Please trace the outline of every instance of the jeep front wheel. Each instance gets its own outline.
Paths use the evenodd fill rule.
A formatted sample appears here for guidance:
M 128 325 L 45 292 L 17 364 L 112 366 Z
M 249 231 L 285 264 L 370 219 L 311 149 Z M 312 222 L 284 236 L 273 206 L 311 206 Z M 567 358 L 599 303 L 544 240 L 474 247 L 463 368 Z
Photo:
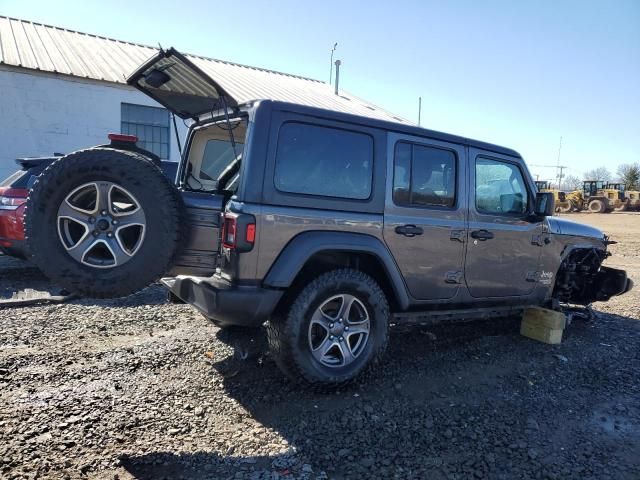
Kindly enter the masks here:
M 279 368 L 290 378 L 298 382 L 315 385 L 337 386 L 351 381 L 381 357 L 388 343 L 389 308 L 385 295 L 377 283 L 369 276 L 357 270 L 343 269 L 326 273 L 312 281 L 297 295 L 285 315 L 270 320 L 268 327 L 270 349 Z

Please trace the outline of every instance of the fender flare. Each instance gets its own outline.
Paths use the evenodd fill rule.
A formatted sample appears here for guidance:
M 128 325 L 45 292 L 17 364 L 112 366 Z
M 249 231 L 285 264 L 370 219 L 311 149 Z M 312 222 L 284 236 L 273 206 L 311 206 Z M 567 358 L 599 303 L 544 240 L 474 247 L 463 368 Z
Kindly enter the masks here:
M 315 254 L 324 251 L 363 252 L 374 256 L 380 261 L 391 284 L 399 306 L 403 310 L 409 309 L 410 301 L 403 278 L 389 250 L 379 239 L 370 235 L 356 233 L 321 231 L 303 232 L 292 239 L 286 246 L 277 258 L 269 270 L 263 281 L 265 287 L 280 288 L 288 288 L 309 259 Z

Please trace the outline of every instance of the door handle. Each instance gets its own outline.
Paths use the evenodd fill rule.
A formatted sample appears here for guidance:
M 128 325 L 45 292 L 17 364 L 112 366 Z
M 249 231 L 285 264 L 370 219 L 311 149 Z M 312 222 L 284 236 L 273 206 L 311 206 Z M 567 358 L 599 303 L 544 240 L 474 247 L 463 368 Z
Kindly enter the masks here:
M 471 237 L 480 241 L 485 241 L 494 238 L 494 234 L 492 232 L 483 229 L 483 230 L 472 231 L 471 233 Z
M 408 237 L 412 237 L 423 234 L 423 229 L 414 225 L 404 225 L 402 226 L 398 226 L 395 228 L 395 232 Z

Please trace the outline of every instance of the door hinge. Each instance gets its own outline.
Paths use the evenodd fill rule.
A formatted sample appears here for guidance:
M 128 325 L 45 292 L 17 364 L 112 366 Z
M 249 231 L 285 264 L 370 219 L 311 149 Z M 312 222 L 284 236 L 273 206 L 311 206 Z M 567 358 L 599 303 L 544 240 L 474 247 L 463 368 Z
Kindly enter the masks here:
M 451 230 L 450 237 L 450 239 L 464 243 L 466 235 L 466 231 L 464 230 Z
M 532 282 L 530 283 L 537 282 L 537 281 L 539 274 L 537 271 L 528 271 L 526 275 L 526 282 Z
M 450 271 L 445 273 L 445 283 L 452 284 L 460 284 L 462 280 L 463 273 L 460 271 Z

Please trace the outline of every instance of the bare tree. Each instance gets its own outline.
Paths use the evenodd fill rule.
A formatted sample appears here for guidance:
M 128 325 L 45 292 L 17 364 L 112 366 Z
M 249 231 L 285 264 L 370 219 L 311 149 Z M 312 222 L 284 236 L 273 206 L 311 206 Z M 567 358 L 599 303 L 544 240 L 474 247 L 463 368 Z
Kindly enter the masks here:
M 568 175 L 564 180 L 561 189 L 565 191 L 572 191 L 580 189 L 582 186 L 582 180 L 578 177 L 574 175 Z
M 623 164 L 618 167 L 617 172 L 620 177 L 621 181 L 625 184 L 628 190 L 636 190 L 640 189 L 640 163 L 635 163 L 633 164 Z
M 607 182 L 612 180 L 612 175 L 610 171 L 605 167 L 599 167 L 592 170 L 586 171 L 583 176 L 584 180 L 599 180 Z

